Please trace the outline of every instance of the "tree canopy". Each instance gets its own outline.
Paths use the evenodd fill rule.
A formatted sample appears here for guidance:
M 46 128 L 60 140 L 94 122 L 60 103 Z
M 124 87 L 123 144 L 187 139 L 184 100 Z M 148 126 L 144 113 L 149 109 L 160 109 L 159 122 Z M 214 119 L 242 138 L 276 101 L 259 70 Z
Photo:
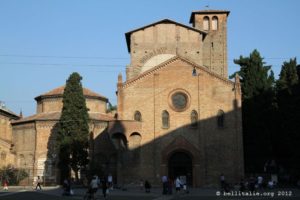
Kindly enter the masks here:
M 89 133 L 89 128 L 88 124 L 89 118 L 82 86 L 81 82 L 82 78 L 78 73 L 74 72 L 70 76 L 66 82 L 63 97 L 63 104 L 62 113 L 59 122 L 59 126 L 57 134 L 57 143 L 59 151 L 59 164 L 62 174 L 66 174 L 71 166 L 77 177 L 78 171 L 83 168 L 88 164 L 88 149 L 89 143 L 88 139 Z
M 300 67 L 297 63 L 296 58 L 292 59 L 283 63 L 279 78 L 276 82 L 270 66 L 267 66 L 256 49 L 247 57 L 240 56 L 240 58 L 233 61 L 240 66 L 240 71 L 236 72 L 241 78 L 242 100 L 243 131 L 245 159 L 245 171 L 249 173 L 261 173 L 269 160 L 276 160 L 278 166 L 282 167 L 291 174 L 296 175 L 300 168 L 300 133 L 300 85 L 299 81 Z
M 293 170 L 300 170 L 300 150 L 299 146 L 300 138 L 300 126 L 299 122 L 300 116 L 300 86 L 297 68 L 297 63 L 296 58 L 287 61 L 283 63 L 279 77 L 276 83 L 276 94 L 277 116 L 278 122 L 277 129 L 277 133 L 275 139 L 276 152 L 278 159 L 284 161 L 289 168 Z
M 272 88 L 274 81 L 274 74 L 272 70 L 270 70 L 272 66 L 266 66 L 265 63 L 257 50 L 255 50 L 249 55 L 251 56 L 247 57 L 240 56 L 240 58 L 234 60 L 234 63 L 240 65 L 240 71 L 236 73 L 240 74 L 242 86 L 243 99 L 249 99 L 261 94 L 262 92 L 270 90 Z
M 292 59 L 291 58 L 289 62 L 284 62 L 282 66 L 281 71 L 279 75 L 279 80 L 277 80 L 277 90 L 283 90 L 287 89 L 290 93 L 292 88 L 292 87 L 296 85 L 298 83 L 297 64 L 296 58 Z
M 249 57 L 240 56 L 240 58 L 233 61 L 240 66 L 240 71 L 237 72 L 241 78 L 242 102 L 243 132 L 245 156 L 245 161 L 246 171 L 253 171 L 262 170 L 264 164 L 272 154 L 271 135 L 270 135 L 272 127 L 272 118 L 274 110 L 273 108 L 274 92 L 273 85 L 274 87 L 274 76 L 270 66 L 266 66 L 265 63 L 257 50 L 254 50 Z

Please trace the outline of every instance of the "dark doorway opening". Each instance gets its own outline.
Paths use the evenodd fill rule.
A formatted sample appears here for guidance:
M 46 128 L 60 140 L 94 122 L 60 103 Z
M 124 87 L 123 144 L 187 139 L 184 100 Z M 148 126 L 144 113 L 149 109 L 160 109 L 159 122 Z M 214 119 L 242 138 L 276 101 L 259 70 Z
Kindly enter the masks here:
M 193 182 L 192 177 L 192 159 L 190 155 L 184 152 L 174 152 L 170 157 L 168 163 L 168 175 L 171 179 L 175 180 L 177 176 L 181 178 L 181 180 L 186 181 L 187 186 L 188 185 L 192 185 Z

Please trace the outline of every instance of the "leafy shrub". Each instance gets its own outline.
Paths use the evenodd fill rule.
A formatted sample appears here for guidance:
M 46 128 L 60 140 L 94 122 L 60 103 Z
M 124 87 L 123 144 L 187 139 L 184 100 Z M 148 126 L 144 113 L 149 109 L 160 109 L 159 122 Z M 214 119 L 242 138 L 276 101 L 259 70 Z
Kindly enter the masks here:
M 2 167 L 0 170 L 0 178 L 2 183 L 5 180 L 7 180 L 10 186 L 11 185 L 18 185 L 20 181 L 28 177 L 28 174 L 24 169 L 16 168 L 15 167 L 11 165 L 9 165 Z

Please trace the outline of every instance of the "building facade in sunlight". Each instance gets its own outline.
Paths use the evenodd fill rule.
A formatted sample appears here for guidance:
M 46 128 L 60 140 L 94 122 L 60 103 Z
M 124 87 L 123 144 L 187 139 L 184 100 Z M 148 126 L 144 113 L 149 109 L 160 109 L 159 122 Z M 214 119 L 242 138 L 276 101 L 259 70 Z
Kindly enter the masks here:
M 162 176 L 166 175 L 174 180 L 178 176 L 189 185 L 200 186 L 215 185 L 219 183 L 219 177 L 222 172 L 228 181 L 239 181 L 243 174 L 243 156 L 240 83 L 238 77 L 233 81 L 228 80 L 227 67 L 227 18 L 230 11 L 216 10 L 193 11 L 190 18 L 191 27 L 168 19 L 162 20 L 125 33 L 127 45 L 131 60 L 126 69 L 126 80 L 119 74 L 117 86 L 118 107 L 117 112 L 117 120 L 110 123 L 108 131 L 117 149 L 118 158 L 117 175 L 118 181 L 125 184 L 135 183 L 141 179 L 148 180 L 154 184 L 159 184 Z
M 60 175 L 57 167 L 58 161 L 58 157 L 55 143 L 58 123 L 61 113 L 63 105 L 62 101 L 63 99 L 64 86 L 61 86 L 50 91 L 35 98 L 37 105 L 37 111 L 35 115 L 19 119 L 11 122 L 12 128 L 12 139 L 13 147 L 10 152 L 15 156 L 14 163 L 15 167 L 24 169 L 28 172 L 30 181 L 24 179 L 24 184 L 26 184 L 39 176 L 42 178 L 45 185 L 54 184 L 59 182 Z M 85 97 L 87 106 L 89 110 L 89 120 L 90 135 L 91 155 L 93 152 L 93 138 L 107 129 L 108 121 L 114 118 L 106 112 L 108 98 L 105 97 L 83 87 L 83 93 Z
M 174 180 L 177 176 L 189 185 L 199 187 L 219 184 L 219 176 L 223 173 L 229 182 L 238 182 L 243 175 L 243 156 L 240 82 L 238 76 L 232 81 L 228 79 L 227 60 L 227 19 L 230 11 L 218 10 L 193 11 L 190 18 L 190 26 L 166 19 L 133 30 L 125 34 L 127 45 L 131 60 L 126 69 L 126 77 L 118 76 L 117 87 L 117 112 L 113 114 L 107 112 L 107 105 L 108 99 L 85 88 L 83 90 L 90 117 L 90 142 L 89 157 L 93 166 L 89 166 L 97 171 L 99 176 L 112 174 L 116 185 L 122 186 L 139 184 L 141 180 L 147 180 L 153 185 L 161 185 L 161 176 L 167 176 Z M 16 115 L 0 110 L 1 123 L 0 152 L 9 152 L 12 157 L 10 161 L 16 166 L 28 170 L 31 179 L 42 176 L 45 184 L 58 182 L 59 173 L 57 169 L 58 157 L 55 144 L 55 138 L 58 122 L 61 114 L 64 85 L 35 98 L 37 105 L 37 111 L 35 115 L 19 119 Z M 4 130 L 10 132 L 4 139 Z M 7 122 L 14 118 L 14 122 Z
M 14 113 L 7 108 L 4 103 L 0 101 L 0 168 L 5 166 L 8 165 L 14 165 L 15 155 L 11 153 L 11 149 L 13 148 L 13 144 L 12 139 L 13 141 L 12 131 L 12 127 L 11 122 L 20 118 L 20 116 Z

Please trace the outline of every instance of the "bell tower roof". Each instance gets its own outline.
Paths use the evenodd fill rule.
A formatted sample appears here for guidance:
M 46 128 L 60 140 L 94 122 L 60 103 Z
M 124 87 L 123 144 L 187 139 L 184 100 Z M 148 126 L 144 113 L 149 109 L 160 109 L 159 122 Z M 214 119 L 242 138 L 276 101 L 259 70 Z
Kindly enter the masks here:
M 191 14 L 189 23 L 194 23 L 194 20 L 195 14 L 199 14 L 203 15 L 208 14 L 226 14 L 228 16 L 230 13 L 230 11 L 224 10 L 200 10 L 198 11 L 193 11 Z

